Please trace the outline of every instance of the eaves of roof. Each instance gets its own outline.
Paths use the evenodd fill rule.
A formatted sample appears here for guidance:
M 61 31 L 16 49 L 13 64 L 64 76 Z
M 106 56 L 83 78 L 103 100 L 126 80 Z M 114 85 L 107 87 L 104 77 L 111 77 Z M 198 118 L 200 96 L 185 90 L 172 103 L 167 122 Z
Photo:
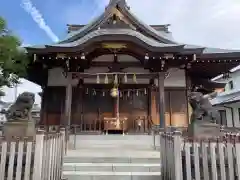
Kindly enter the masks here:
M 137 40 L 139 40 L 149 46 L 159 48 L 168 48 L 174 47 L 174 48 L 178 47 L 179 48 L 184 47 L 184 45 L 178 44 L 167 44 L 161 43 L 140 33 L 136 31 L 129 29 L 100 29 L 93 31 L 81 38 L 73 42 L 58 44 L 48 45 L 48 47 L 62 47 L 66 48 L 79 46 L 95 38 L 100 37 L 101 41 L 102 39 L 107 40 L 112 39 L 117 40 L 119 35 L 120 36 L 119 40 L 124 40 L 123 37 L 123 36 L 127 38 L 134 38 Z

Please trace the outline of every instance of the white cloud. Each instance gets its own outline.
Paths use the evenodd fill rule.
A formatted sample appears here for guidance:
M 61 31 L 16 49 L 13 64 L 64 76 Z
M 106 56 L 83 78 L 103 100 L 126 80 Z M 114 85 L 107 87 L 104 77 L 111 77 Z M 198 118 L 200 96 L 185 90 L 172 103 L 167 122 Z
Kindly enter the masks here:
M 172 32 L 175 39 L 180 42 L 185 43 L 214 47 L 236 49 L 240 49 L 240 39 L 239 35 L 240 29 L 240 0 L 160 0 L 151 0 L 147 1 L 143 0 L 127 0 L 128 5 L 131 7 L 131 11 L 148 24 L 171 24 L 170 29 Z
M 45 20 L 42 15 L 39 11 L 33 4 L 31 1 L 32 0 L 22 0 L 21 5 L 25 11 L 31 15 L 33 19 L 38 25 L 40 28 L 44 30 L 49 37 L 50 38 L 55 42 L 59 41 L 59 39 L 54 33 L 50 27 L 49 27 L 45 21 Z

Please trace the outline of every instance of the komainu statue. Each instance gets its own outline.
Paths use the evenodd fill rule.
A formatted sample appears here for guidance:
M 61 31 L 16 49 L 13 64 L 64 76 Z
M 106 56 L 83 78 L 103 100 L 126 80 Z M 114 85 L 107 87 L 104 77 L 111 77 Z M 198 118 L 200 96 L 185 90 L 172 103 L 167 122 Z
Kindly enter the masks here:
M 189 126 L 188 131 L 190 136 L 197 138 L 208 138 L 218 136 L 220 136 L 220 127 L 217 123 L 220 119 L 220 115 L 218 111 L 213 107 L 210 101 L 210 99 L 215 98 L 217 94 L 217 92 L 215 92 L 208 94 L 203 95 L 205 94 L 195 91 L 197 92 L 191 92 L 189 95 L 189 101 L 192 108 L 191 120 L 191 124 Z
M 35 101 L 35 94 L 34 94 L 30 92 L 23 92 L 23 93 L 19 95 L 15 103 L 5 112 L 7 120 L 3 127 L 3 134 L 7 139 L 10 138 L 14 136 L 21 137 L 27 137 L 31 136 L 35 137 L 35 132 L 36 134 L 35 128 L 36 122 L 32 119 L 31 112 L 33 105 Z
M 9 109 L 6 113 L 7 122 L 8 121 L 14 121 L 19 120 L 19 121 L 23 120 L 32 121 L 31 112 L 33 105 L 35 101 L 35 94 L 30 92 L 24 92 L 18 96 L 16 102 L 12 105 L 11 105 Z

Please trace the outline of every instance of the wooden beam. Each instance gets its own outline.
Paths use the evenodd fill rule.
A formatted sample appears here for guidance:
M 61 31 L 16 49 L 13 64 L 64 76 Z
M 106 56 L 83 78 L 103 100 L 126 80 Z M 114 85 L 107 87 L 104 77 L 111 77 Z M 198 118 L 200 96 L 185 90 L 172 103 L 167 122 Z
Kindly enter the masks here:
M 118 88 L 121 90 L 122 89 L 139 89 L 148 88 L 149 84 L 122 84 L 120 83 Z M 84 88 L 101 89 L 111 89 L 113 86 L 113 84 L 84 84 L 83 86 Z
M 92 61 L 90 64 L 91 67 L 108 67 L 115 66 L 119 66 L 119 68 L 123 68 L 134 67 L 143 67 L 143 66 L 140 61 L 138 62 L 119 62 L 115 63 L 111 62 L 104 61 L 106 62 Z
M 134 75 L 135 75 L 137 79 L 150 79 L 155 78 L 157 77 L 157 73 L 139 73 L 123 72 L 113 73 L 115 72 L 98 73 L 84 73 L 76 72 L 72 72 L 73 77 L 74 79 L 83 78 L 88 78 L 92 79 L 97 78 L 97 76 L 98 74 L 100 78 L 104 78 L 106 74 L 109 78 L 113 78 L 116 73 L 121 80 L 122 79 L 123 79 L 125 75 L 127 75 L 127 79 L 132 79 Z

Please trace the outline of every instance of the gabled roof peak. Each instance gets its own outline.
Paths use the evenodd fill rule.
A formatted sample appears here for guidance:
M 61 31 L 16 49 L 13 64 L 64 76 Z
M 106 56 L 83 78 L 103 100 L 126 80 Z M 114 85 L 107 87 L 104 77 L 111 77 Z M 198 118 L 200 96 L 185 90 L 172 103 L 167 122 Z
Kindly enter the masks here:
M 110 0 L 108 5 L 107 5 L 105 9 L 108 10 L 106 9 L 110 9 L 114 7 L 122 8 L 126 8 L 129 9 L 131 8 L 127 5 L 126 0 Z
M 126 5 L 126 0 L 110 0 L 109 3 L 109 5 L 118 5 L 116 4 L 121 5 Z

